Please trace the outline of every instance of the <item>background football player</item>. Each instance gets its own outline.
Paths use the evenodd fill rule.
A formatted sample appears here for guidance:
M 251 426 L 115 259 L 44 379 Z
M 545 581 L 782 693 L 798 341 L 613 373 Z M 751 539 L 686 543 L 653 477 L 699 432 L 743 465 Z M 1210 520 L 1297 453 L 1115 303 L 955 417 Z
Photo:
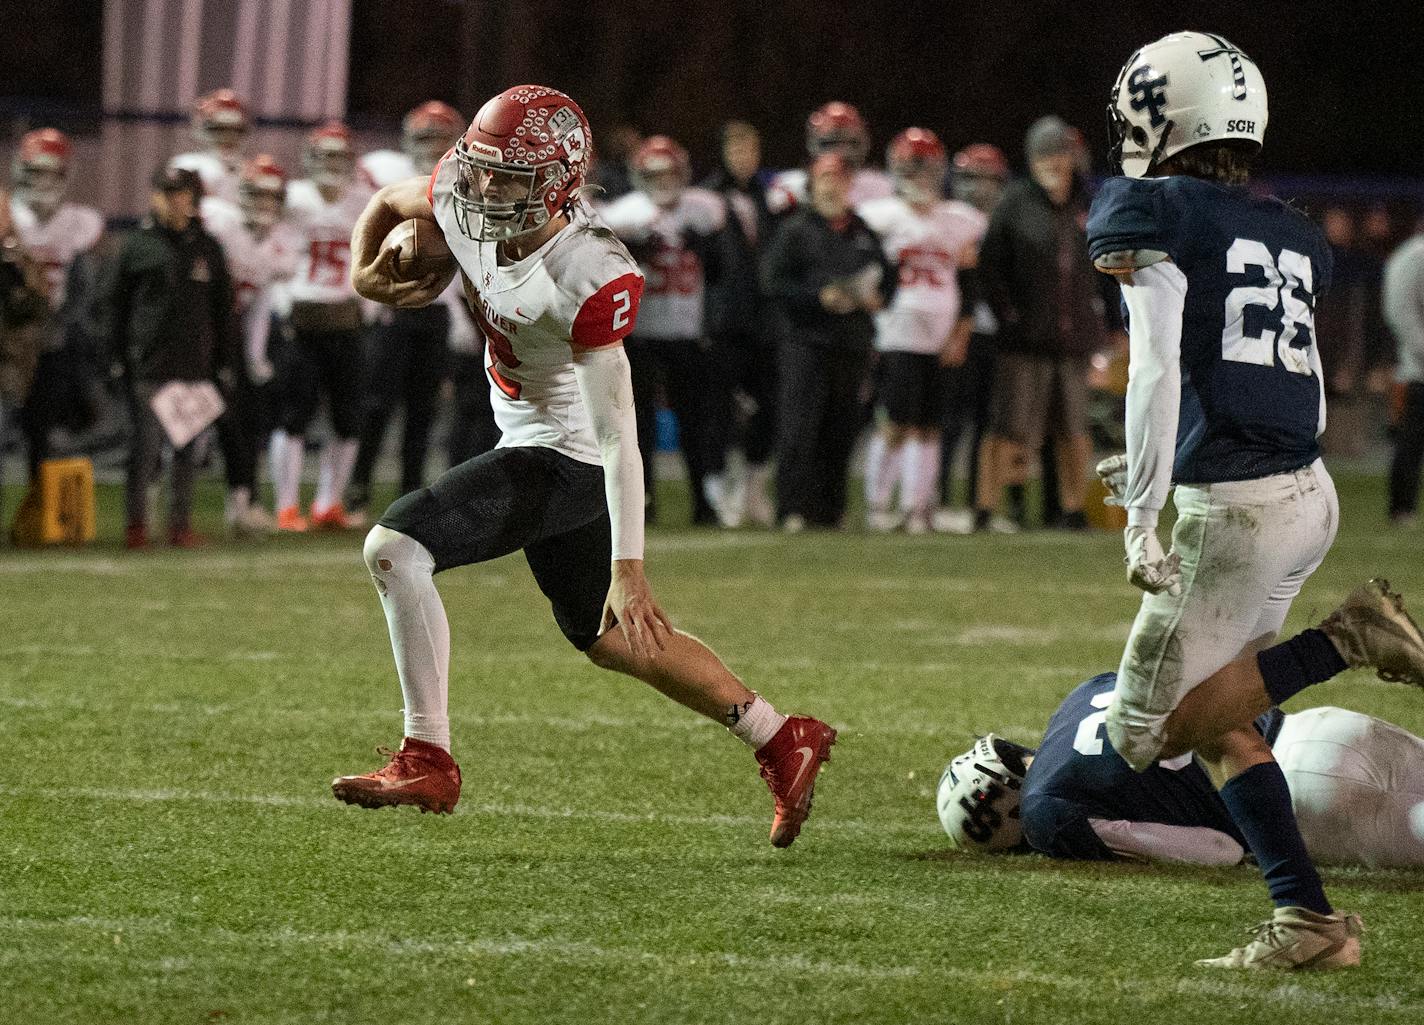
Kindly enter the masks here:
M 806 126 L 807 167 L 825 153 L 839 153 L 851 171 L 850 202 L 854 208 L 867 201 L 892 195 L 894 191 L 893 183 L 883 171 L 864 165 L 870 149 L 870 137 L 867 125 L 856 107 L 840 101 L 830 101 L 809 114 Z M 786 170 L 774 176 L 767 189 L 767 202 L 771 213 L 779 215 L 806 204 L 809 198 L 807 169 L 803 167 Z
M 173 156 L 168 166 L 196 171 L 202 180 L 205 194 L 235 204 L 239 201 L 239 181 L 244 159 L 243 149 L 251 130 L 251 120 L 245 103 L 232 89 L 222 88 L 201 96 L 195 104 L 192 114 L 192 133 L 200 149 Z
M 270 155 L 260 154 L 245 162 L 239 174 L 237 206 L 215 197 L 204 197 L 200 208 L 204 226 L 222 245 L 233 281 L 235 310 L 240 320 L 241 358 L 233 360 L 236 372 L 227 397 L 228 409 L 217 423 L 228 483 L 225 519 L 230 532 L 238 535 L 267 533 L 276 523 L 257 499 L 259 451 L 271 428 L 271 407 L 278 389 L 271 343 L 274 290 L 295 274 L 305 241 L 283 218 L 287 187 L 286 171 Z
M 1424 639 L 1383 581 L 1360 588 L 1320 626 L 1269 648 L 1301 586 L 1325 557 L 1338 525 L 1338 502 L 1317 448 L 1325 409 L 1312 309 L 1329 284 L 1332 255 L 1320 231 L 1294 208 L 1243 189 L 1267 125 L 1266 88 L 1254 61 L 1218 36 L 1185 31 L 1164 37 L 1134 53 L 1120 71 L 1109 108 L 1118 176 L 1103 183 L 1087 223 L 1091 254 L 1099 269 L 1118 275 L 1129 320 L 1131 373 L 1127 396 L 1126 547 L 1129 580 L 1146 591 L 1124 653 L 1105 723 L 1112 745 L 1135 770 L 1193 750 L 1209 769 L 1224 803 L 1262 870 L 1277 910 L 1246 946 L 1198 964 L 1213 967 L 1345 968 L 1359 963 L 1359 917 L 1335 911 L 1326 897 L 1295 820 L 1284 776 L 1252 719 L 1349 665 L 1372 661 L 1385 675 L 1424 684 Z M 1157 518 L 1174 480 L 1177 517 L 1169 555 L 1157 539 Z
M 67 415 L 83 419 L 76 407 L 87 405 L 84 382 L 93 379 L 92 359 L 80 350 L 76 329 L 92 296 L 95 273 L 82 273 L 87 255 L 93 253 L 104 232 L 104 218 L 95 208 L 66 200 L 71 175 L 72 147 L 68 137 L 55 128 L 43 128 L 26 133 L 20 140 L 13 160 L 9 212 L 13 232 L 30 259 L 42 270 L 51 313 L 38 328 L 40 349 L 32 383 L 19 418 L 26 441 L 31 475 L 49 454 L 51 430 Z M 90 271 L 95 271 L 94 261 L 88 261 Z
M 277 289 L 275 306 L 290 336 L 281 370 L 279 430 L 273 435 L 271 452 L 278 530 L 301 532 L 309 526 L 298 505 L 305 435 L 324 395 L 332 430 L 321 452 L 317 490 L 311 506 L 311 525 L 340 529 L 348 525 L 342 500 L 357 452 L 362 386 L 361 303 L 350 282 L 350 235 L 371 192 L 358 182 L 356 159 L 348 127 L 332 120 L 309 133 L 302 155 L 306 178 L 290 183 L 286 197 L 288 218 L 303 240 L 296 274 Z
M 649 523 L 657 519 L 655 466 L 657 397 L 661 391 L 678 422 L 680 448 L 686 464 L 693 504 L 692 521 L 699 524 L 728 523 L 728 497 L 720 489 L 707 487 L 708 383 L 712 365 L 706 354 L 703 328 L 705 279 L 702 255 L 726 221 L 726 205 L 720 194 L 689 186 L 691 171 L 687 151 L 673 139 L 656 134 L 643 142 L 629 164 L 633 190 L 601 209 L 601 216 L 632 252 L 645 276 L 646 287 L 636 326 L 626 344 L 638 413 L 639 445 L 643 457 Z
M 726 725 L 753 750 L 776 803 L 770 841 L 782 847 L 793 842 L 810 810 L 815 780 L 836 732 L 809 716 L 784 716 L 744 686 L 703 643 L 669 625 L 644 576 L 643 482 L 629 365 L 622 344 L 635 326 L 643 280 L 626 248 L 580 199 L 593 144 L 591 129 L 579 105 L 558 90 L 531 85 L 513 87 L 488 101 L 432 178 L 390 186 L 376 194 L 356 228 L 354 282 L 369 299 L 406 306 L 432 301 L 445 284 L 440 274 L 409 282 L 394 279 L 381 247 L 390 230 L 409 217 L 431 221 L 452 249 L 488 348 L 492 400 L 503 435 L 498 448 L 449 470 L 431 486 L 396 500 L 366 538 L 365 557 L 387 617 L 405 705 L 405 739 L 382 770 L 335 779 L 332 792 L 343 801 L 371 807 L 409 803 L 434 812 L 452 810 L 460 794 L 460 771 L 451 757 L 448 714 L 449 626 L 432 574 L 522 550 L 561 630 L 596 665 L 642 679 L 672 699 Z
M 937 797 L 942 824 L 956 847 L 1006 851 L 1023 840 L 1037 851 L 1057 858 L 1091 860 L 1126 858 L 1205 865 L 1233 865 L 1245 856 L 1245 840 L 1203 768 L 1189 755 L 1157 763 L 1138 774 L 1116 753 L 1103 729 L 1117 674 L 1104 673 L 1079 685 L 1058 706 L 1037 749 L 1024 748 L 991 734 L 945 769 Z M 1341 708 L 1323 707 L 1285 715 L 1274 709 L 1256 723 L 1285 774 L 1301 831 L 1311 855 L 1321 863 L 1370 867 L 1424 867 L 1424 740 L 1393 724 Z M 977 779 L 971 767 L 981 762 L 1003 778 Z M 980 756 L 986 747 L 994 752 L 989 760 Z
M 861 204 L 856 211 L 880 238 L 888 259 L 896 268 L 899 284 L 892 303 L 876 314 L 876 347 L 880 355 L 876 402 L 881 420 L 869 444 L 865 474 L 868 527 L 881 532 L 903 525 L 909 533 L 926 533 L 931 527 L 940 458 L 940 425 L 944 415 L 946 368 L 963 363 L 973 322 L 973 296 L 963 296 L 960 283 L 972 268 L 987 219 L 969 204 L 940 197 L 947 166 L 946 150 L 933 131 L 912 127 L 898 134 L 887 149 L 887 162 L 897 194 Z M 899 511 L 891 510 L 892 492 L 899 481 Z

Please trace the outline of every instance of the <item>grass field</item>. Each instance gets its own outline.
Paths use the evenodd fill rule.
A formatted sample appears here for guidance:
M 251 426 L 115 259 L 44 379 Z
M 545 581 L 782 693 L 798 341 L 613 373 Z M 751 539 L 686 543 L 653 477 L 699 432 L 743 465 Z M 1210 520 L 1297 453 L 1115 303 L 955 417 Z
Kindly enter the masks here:
M 1268 908 L 1255 871 L 1059 864 L 1034 856 L 990 858 L 947 853 L 932 795 L 942 764 L 989 728 L 1031 743 L 1061 696 L 1086 676 L 1115 665 L 1135 606 L 1115 535 L 923 538 L 658 531 L 650 537 L 650 575 L 666 608 L 782 708 L 811 711 L 841 732 L 803 836 L 786 852 L 766 844 L 771 801 L 742 745 L 634 682 L 601 674 L 565 646 L 519 556 L 441 577 L 455 638 L 450 707 L 466 789 L 454 817 L 357 810 L 329 797 L 332 776 L 380 764 L 371 747 L 399 741 L 400 699 L 378 604 L 359 557 L 359 537 L 282 538 L 257 546 L 126 555 L 110 512 L 101 544 L 79 552 L 0 552 L 0 710 L 12 748 L 0 788 L 0 1023 L 116 1023 L 957 1022 L 1220 1023 L 1281 1018 L 1292 1024 L 1424 1022 L 1424 872 L 1327 870 L 1335 903 L 1364 915 L 1367 962 L 1357 972 L 1297 977 L 1202 974 L 1190 961 L 1233 947 Z M 1290 626 L 1304 625 L 1360 579 L 1381 571 L 1424 607 L 1424 557 L 1418 537 L 1385 530 L 1377 481 L 1345 480 L 1345 531 L 1296 606 Z M 1344 704 L 1424 732 L 1424 695 L 1351 673 L 1296 702 Z M 206 490 L 204 517 L 215 528 L 216 493 Z

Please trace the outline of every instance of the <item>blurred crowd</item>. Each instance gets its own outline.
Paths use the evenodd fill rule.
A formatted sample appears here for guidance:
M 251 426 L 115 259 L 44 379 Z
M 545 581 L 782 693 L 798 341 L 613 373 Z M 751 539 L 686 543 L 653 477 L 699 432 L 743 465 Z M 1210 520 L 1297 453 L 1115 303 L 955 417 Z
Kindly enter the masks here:
M 1026 176 L 1014 180 L 1006 153 L 985 142 L 950 152 L 932 130 L 912 126 L 893 136 L 880 169 L 872 160 L 869 129 L 854 106 L 832 101 L 808 116 L 805 166 L 774 173 L 763 167 L 758 129 L 740 120 L 722 126 L 718 166 L 699 180 L 680 142 L 617 125 L 600 138 L 593 185 L 582 196 L 627 245 L 647 277 L 641 313 L 626 348 L 632 365 L 650 522 L 669 515 L 654 502 L 658 449 L 676 449 L 687 469 L 693 523 L 707 526 L 962 533 L 1087 528 L 1094 448 L 1118 444 L 1126 348 L 1114 282 L 1092 271 L 1083 232 L 1092 186 L 1082 134 L 1053 115 L 1033 123 L 1023 141 Z M 193 113 L 194 148 L 153 171 L 149 214 L 120 234 L 70 186 L 71 140 L 53 128 L 31 131 L 18 142 L 0 216 L 0 453 L 19 452 L 31 477 L 55 454 L 124 450 L 127 546 L 202 544 L 192 527 L 193 482 L 206 465 L 220 465 L 226 482 L 226 527 L 236 537 L 358 527 L 369 521 L 374 477 L 391 424 L 400 419 L 399 484 L 402 494 L 423 486 L 437 422 L 450 466 L 496 445 L 483 337 L 457 282 L 433 306 L 399 311 L 362 301 L 349 286 L 350 230 L 374 189 L 433 169 L 466 123 L 449 105 L 431 100 L 406 115 L 399 148 L 358 154 L 346 125 L 330 121 L 307 135 L 297 169 L 245 150 L 252 124 L 242 98 L 221 89 L 202 98 Z M 1341 398 L 1390 394 L 1397 440 L 1388 509 L 1399 523 L 1413 518 L 1424 451 L 1424 240 L 1397 241 L 1388 211 L 1328 206 L 1321 218 L 1336 255 L 1334 286 L 1316 316 L 1329 393 Z M 863 451 L 864 523 L 847 524 L 853 453 Z M 1042 509 L 1026 509 L 1025 483 L 1041 476 Z M 315 454 L 315 494 L 301 502 L 307 454 Z M 167 476 L 166 515 L 156 514 L 159 476 Z

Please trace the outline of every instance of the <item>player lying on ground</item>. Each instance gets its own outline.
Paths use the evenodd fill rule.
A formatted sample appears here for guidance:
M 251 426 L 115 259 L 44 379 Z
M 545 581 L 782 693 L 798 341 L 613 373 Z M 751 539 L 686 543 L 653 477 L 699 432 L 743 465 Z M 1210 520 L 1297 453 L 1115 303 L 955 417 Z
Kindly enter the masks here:
M 1105 725 L 1112 744 L 1134 770 L 1191 751 L 1203 762 L 1260 867 L 1276 909 L 1249 944 L 1201 966 L 1329 968 L 1359 964 L 1359 916 L 1334 912 L 1301 838 L 1284 776 L 1252 720 L 1270 707 L 1380 650 L 1374 664 L 1414 683 L 1424 683 L 1419 633 L 1385 587 L 1361 588 L 1337 613 L 1338 620 L 1271 647 L 1300 588 L 1327 554 L 1338 525 L 1338 503 L 1317 444 L 1325 409 L 1313 306 L 1328 287 L 1332 254 L 1319 229 L 1292 207 L 1244 188 L 1267 125 L 1266 88 L 1254 61 L 1218 36 L 1184 31 L 1135 52 L 1119 73 L 1109 110 L 1117 176 L 1106 181 L 1094 201 L 1087 226 L 1090 254 L 1099 268 L 1118 277 L 1129 322 L 1130 370 L 1126 404 L 1128 525 L 1125 537 L 1130 580 L 1145 592 L 1125 649 Z M 1157 519 L 1174 481 L 1177 516 L 1170 554 L 1157 541 Z
M 443 235 L 463 274 L 466 293 L 487 344 L 495 416 L 503 434 L 497 449 L 452 468 L 431 486 L 396 500 L 367 537 L 364 554 L 386 614 L 405 703 L 405 739 L 380 771 L 335 779 L 332 792 L 342 801 L 372 807 L 413 803 L 425 811 L 450 812 L 459 798 L 460 773 L 451 757 L 447 709 L 449 626 L 432 574 L 522 550 L 564 636 L 597 665 L 641 679 L 675 700 L 725 725 L 753 749 L 776 802 L 770 841 L 781 848 L 793 842 L 810 810 L 815 780 L 836 732 L 815 718 L 782 715 L 748 688 L 701 641 L 672 627 L 644 577 L 643 483 L 629 370 L 621 342 L 633 328 L 644 281 L 627 251 L 579 197 L 591 155 L 592 135 L 583 111 L 568 96 L 547 87 L 520 85 L 489 100 L 429 180 L 415 179 L 385 187 L 370 201 L 353 234 L 353 285 L 367 298 L 405 308 L 435 300 L 453 272 L 401 281 L 381 243 L 407 218 Z
M 1112 746 L 1103 729 L 1116 678 L 1110 671 L 1078 685 L 1057 708 L 1037 749 L 1025 748 L 991 734 L 948 765 L 939 783 L 938 806 L 942 824 L 957 848 L 999 851 L 1027 846 L 1052 857 L 1079 860 L 1135 859 L 1205 865 L 1234 865 L 1245 857 L 1246 841 L 1201 765 L 1190 754 L 1158 763 L 1141 773 L 1134 772 Z M 1286 777 L 1298 823 L 1311 856 L 1319 863 L 1370 867 L 1424 867 L 1424 740 L 1390 723 L 1344 709 L 1323 707 L 1285 715 L 1275 708 L 1256 722 Z

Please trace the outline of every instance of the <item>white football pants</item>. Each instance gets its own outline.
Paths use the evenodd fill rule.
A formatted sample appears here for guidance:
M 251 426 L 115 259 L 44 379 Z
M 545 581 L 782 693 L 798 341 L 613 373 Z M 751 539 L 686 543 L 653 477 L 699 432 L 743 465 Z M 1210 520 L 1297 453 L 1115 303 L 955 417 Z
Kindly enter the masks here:
M 1180 596 L 1144 594 L 1122 659 L 1106 726 L 1111 743 L 1133 768 L 1143 772 L 1163 749 L 1165 722 L 1186 693 L 1243 652 L 1258 650 L 1272 643 L 1302 585 L 1327 554 L 1338 527 L 1338 502 L 1334 485 L 1321 460 L 1301 469 L 1256 480 L 1193 486 L 1178 485 L 1173 496 L 1178 516 L 1171 545 L 1181 558 L 1182 586 Z

